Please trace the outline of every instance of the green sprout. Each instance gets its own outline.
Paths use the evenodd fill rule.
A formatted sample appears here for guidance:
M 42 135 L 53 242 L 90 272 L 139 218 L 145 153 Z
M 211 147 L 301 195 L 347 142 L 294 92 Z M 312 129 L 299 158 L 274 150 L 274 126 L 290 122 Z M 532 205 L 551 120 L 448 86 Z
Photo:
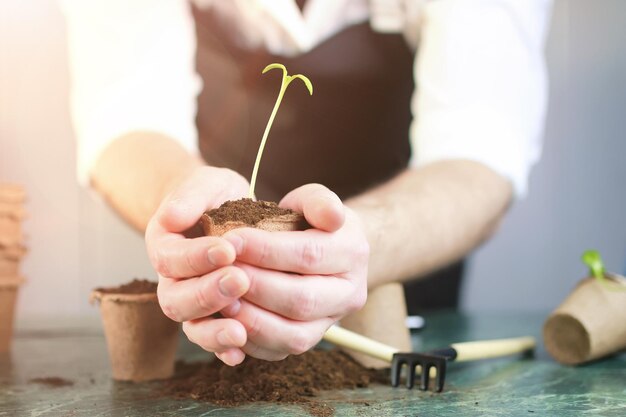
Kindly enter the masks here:
M 300 74 L 292 75 L 288 75 L 286 67 L 283 64 L 273 63 L 264 68 L 261 74 L 264 74 L 270 70 L 278 68 L 282 70 L 283 74 L 281 86 L 277 99 L 269 119 L 263 135 L 257 155 L 251 178 L 249 193 L 249 197 L 253 200 L 257 174 L 265 145 L 270 130 L 285 92 L 290 83 L 295 79 L 299 79 L 303 81 L 311 96 L 313 93 L 313 87 L 311 81 L 305 76 Z
M 606 277 L 606 271 L 601 256 L 597 250 L 588 250 L 583 253 L 581 260 L 589 267 L 590 273 L 602 286 L 612 291 L 626 291 L 626 285 L 611 280 L 609 281 Z

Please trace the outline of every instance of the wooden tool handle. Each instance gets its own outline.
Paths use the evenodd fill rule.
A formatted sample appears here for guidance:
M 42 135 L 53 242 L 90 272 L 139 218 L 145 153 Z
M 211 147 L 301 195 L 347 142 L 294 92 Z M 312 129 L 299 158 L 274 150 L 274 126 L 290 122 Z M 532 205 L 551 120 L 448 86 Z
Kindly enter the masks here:
M 536 345 L 535 337 L 525 337 L 479 341 L 456 343 L 449 345 L 457 351 L 456 361 L 467 361 L 491 358 L 515 354 L 533 350 Z
M 331 326 L 326 332 L 323 338 L 329 342 L 342 347 L 354 350 L 359 352 L 388 362 L 391 362 L 394 353 L 398 353 L 398 349 L 392 347 L 337 326 Z

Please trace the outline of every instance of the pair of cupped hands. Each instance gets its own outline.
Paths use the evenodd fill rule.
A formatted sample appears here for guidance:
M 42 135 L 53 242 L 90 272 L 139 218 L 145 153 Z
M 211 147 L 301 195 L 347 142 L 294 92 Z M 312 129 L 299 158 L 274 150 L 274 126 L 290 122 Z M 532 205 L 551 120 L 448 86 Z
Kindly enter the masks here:
M 306 231 L 288 232 L 271 232 L 250 228 L 235 229 L 219 237 L 186 238 L 186 232 L 196 226 L 202 214 L 228 200 L 235 200 L 247 196 L 249 185 L 243 177 L 228 168 L 202 167 L 197 169 L 165 198 L 146 229 L 146 246 L 151 261 L 159 276 L 158 297 L 161 308 L 167 317 L 183 324 L 183 329 L 188 338 L 229 365 L 241 364 L 246 355 L 265 360 L 281 360 L 291 354 L 300 354 L 310 349 L 321 339 L 328 328 L 342 317 L 361 308 L 367 298 L 367 271 L 369 248 L 360 220 L 332 191 L 319 184 L 307 184 L 288 193 L 278 205 L 303 213 L 312 228 Z

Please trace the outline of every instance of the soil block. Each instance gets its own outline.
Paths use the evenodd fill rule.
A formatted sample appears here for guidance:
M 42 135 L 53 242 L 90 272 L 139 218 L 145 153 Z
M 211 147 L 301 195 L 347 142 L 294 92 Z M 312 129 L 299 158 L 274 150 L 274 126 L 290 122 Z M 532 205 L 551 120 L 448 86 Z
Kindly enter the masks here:
M 175 357 L 179 332 L 179 324 L 171 320 L 164 315 L 159 305 L 156 292 L 157 284 L 146 280 L 135 280 L 130 283 L 114 288 L 98 288 L 91 293 L 91 300 L 100 302 L 100 308 L 114 380 L 138 382 L 168 378 L 173 375 Z
M 252 227 L 270 231 L 287 231 L 304 230 L 310 227 L 302 214 L 296 212 L 290 209 L 279 207 L 275 202 L 259 201 L 255 201 L 248 198 L 238 200 L 227 201 L 218 208 L 205 212 L 201 219 L 205 235 L 210 236 L 220 236 L 232 229 L 243 227 Z

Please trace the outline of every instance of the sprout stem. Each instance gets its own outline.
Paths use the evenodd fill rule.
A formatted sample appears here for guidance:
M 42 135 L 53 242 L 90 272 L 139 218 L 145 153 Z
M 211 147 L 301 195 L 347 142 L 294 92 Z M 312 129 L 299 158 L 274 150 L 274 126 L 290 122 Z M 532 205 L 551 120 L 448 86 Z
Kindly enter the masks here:
M 306 76 L 299 74 L 293 76 L 289 76 L 284 65 L 275 63 L 267 66 L 262 72 L 263 74 L 272 69 L 278 68 L 283 70 L 283 75 L 280 90 L 275 104 L 267 124 L 260 144 L 252 174 L 250 183 L 249 196 L 253 200 L 257 176 L 264 148 L 272 125 L 283 98 L 285 92 L 290 83 L 296 78 L 302 80 L 312 96 L 313 90 L 310 80 Z

